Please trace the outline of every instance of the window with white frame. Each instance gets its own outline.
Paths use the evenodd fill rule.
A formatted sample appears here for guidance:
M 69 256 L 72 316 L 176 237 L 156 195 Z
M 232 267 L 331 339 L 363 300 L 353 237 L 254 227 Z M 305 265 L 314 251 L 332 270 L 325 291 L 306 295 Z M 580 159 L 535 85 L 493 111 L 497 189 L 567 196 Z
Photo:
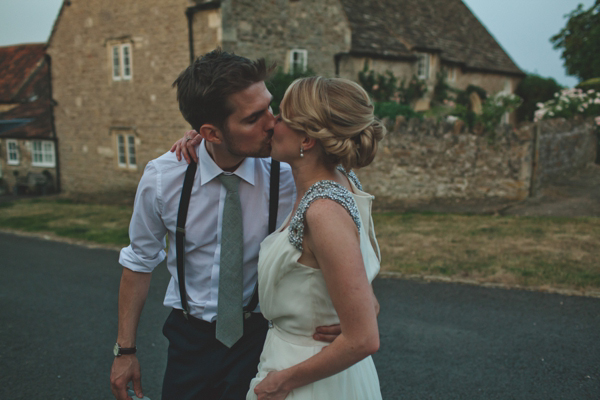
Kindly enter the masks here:
M 417 75 L 419 79 L 426 80 L 429 78 L 430 65 L 429 61 L 430 57 L 429 54 L 425 53 L 420 53 L 419 55 L 418 53 L 417 70 Z
M 132 76 L 132 62 L 131 43 L 121 43 L 119 44 L 115 44 L 111 46 L 112 62 L 112 76 L 113 80 L 117 81 L 122 80 L 131 80 Z
M 136 161 L 135 136 L 132 134 L 116 134 L 117 145 L 117 149 L 118 163 L 119 167 L 126 168 L 135 169 L 137 168 Z
M 298 72 L 302 72 L 306 71 L 307 67 L 307 50 L 301 49 L 291 49 L 289 55 L 290 53 L 289 65 L 290 67 L 289 72 L 292 73 Z
M 452 66 L 450 66 L 446 68 L 447 72 L 447 81 L 451 82 L 455 82 L 456 80 L 456 67 Z
M 55 156 L 55 149 L 54 142 L 50 141 L 32 141 L 32 165 L 39 167 L 56 167 Z
M 8 165 L 19 165 L 20 161 L 20 157 L 18 143 L 16 140 L 7 140 L 7 161 Z

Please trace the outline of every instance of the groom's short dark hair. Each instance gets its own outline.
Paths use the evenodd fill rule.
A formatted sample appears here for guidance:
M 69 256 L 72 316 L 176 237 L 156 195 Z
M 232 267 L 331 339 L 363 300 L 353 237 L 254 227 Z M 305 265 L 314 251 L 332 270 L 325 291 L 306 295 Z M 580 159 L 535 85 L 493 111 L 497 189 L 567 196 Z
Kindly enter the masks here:
M 203 124 L 210 123 L 223 130 L 227 118 L 234 112 L 233 107 L 228 101 L 229 96 L 245 89 L 255 83 L 264 81 L 272 71 L 274 66 L 268 68 L 263 58 L 254 61 L 234 54 L 225 52 L 219 48 L 199 57 L 179 75 L 172 86 L 177 88 L 177 99 L 179 103 L 179 108 L 183 116 L 193 129 L 198 130 Z

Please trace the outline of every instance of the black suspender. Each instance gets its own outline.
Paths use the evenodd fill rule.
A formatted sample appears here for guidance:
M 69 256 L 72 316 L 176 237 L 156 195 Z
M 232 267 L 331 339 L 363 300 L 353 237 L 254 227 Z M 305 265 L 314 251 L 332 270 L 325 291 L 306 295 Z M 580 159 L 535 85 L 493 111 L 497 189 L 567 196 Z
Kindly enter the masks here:
M 197 163 L 192 160 L 186 171 L 179 206 L 176 231 L 176 245 L 177 271 L 181 301 L 184 316 L 187 318 L 189 313 L 185 283 L 185 227 L 194 178 L 197 168 Z M 279 194 L 280 162 L 272 160 L 271 166 L 270 179 L 269 213 L 268 230 L 269 234 L 273 232 L 276 228 Z M 248 305 L 244 308 L 244 312 L 250 312 L 254 310 L 258 303 L 258 281 L 254 289 L 252 297 Z

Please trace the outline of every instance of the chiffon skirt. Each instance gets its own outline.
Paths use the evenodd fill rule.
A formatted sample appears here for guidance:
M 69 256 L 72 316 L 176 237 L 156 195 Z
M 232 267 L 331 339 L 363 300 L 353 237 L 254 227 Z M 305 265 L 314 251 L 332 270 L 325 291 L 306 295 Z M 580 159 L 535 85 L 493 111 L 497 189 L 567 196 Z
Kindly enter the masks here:
M 382 399 L 376 370 L 371 357 L 369 356 L 345 370 L 332 376 L 293 390 L 285 399 L 289 400 L 375 400 Z M 328 343 L 315 341 L 312 337 L 291 334 L 274 325 L 268 332 L 260 362 L 257 377 L 252 380 L 246 400 L 256 400 L 257 397 L 254 392 L 254 387 L 272 371 L 282 370 L 297 364 L 320 352 Z

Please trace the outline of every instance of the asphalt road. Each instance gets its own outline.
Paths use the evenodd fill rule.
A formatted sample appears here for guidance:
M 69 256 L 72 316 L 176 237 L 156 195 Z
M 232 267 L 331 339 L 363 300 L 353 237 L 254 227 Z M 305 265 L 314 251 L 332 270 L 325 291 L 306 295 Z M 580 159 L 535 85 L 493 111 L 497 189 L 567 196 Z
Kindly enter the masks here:
M 382 307 L 380 316 L 381 348 L 374 358 L 379 374 L 384 399 L 600 399 L 600 299 L 573 297 L 524 291 L 493 289 L 463 285 L 392 280 L 376 280 L 374 286 Z M 108 379 L 116 330 L 117 294 L 121 269 L 115 251 L 95 249 L 0 233 L 0 399 L 111 399 Z M 167 344 L 160 331 L 168 310 L 162 306 L 162 297 L 169 278 L 165 268 L 159 268 L 155 274 L 138 333 L 138 345 L 145 392 L 152 400 L 159 399 Z

